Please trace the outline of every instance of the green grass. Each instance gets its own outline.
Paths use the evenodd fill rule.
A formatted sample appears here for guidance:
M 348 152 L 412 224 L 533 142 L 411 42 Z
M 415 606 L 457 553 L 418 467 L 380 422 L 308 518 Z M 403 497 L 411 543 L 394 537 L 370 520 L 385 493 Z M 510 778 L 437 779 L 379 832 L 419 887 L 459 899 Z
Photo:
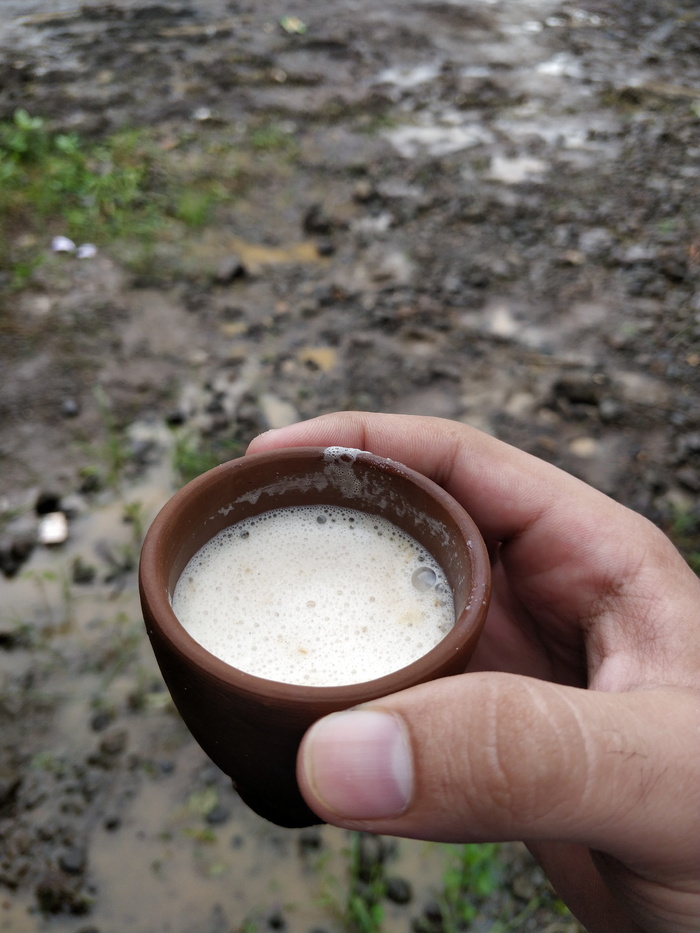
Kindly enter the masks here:
M 217 442 L 205 439 L 186 431 L 180 431 L 176 437 L 172 457 L 173 470 L 177 481 L 183 485 L 212 468 L 234 457 L 242 455 L 244 451 L 244 444 L 234 439 L 228 439 Z
M 239 155 L 225 137 L 219 144 L 198 136 L 164 139 L 152 128 L 120 130 L 98 141 L 88 140 L 75 133 L 52 133 L 43 119 L 18 108 L 12 119 L 0 123 L 0 231 L 0 264 L 14 289 L 24 286 L 46 254 L 49 236 L 63 234 L 77 243 L 91 242 L 99 246 L 121 244 L 125 255 L 141 253 L 159 241 L 177 238 L 210 222 L 219 206 L 231 203 L 239 193 Z
M 260 184 L 296 158 L 299 146 L 292 131 L 277 121 L 256 120 L 242 135 L 225 126 L 185 127 L 175 132 L 162 127 L 124 128 L 95 141 L 75 133 L 54 132 L 41 117 L 19 108 L 10 120 L 0 121 L 0 290 L 13 293 L 36 281 L 37 271 L 48 264 L 51 236 L 64 235 L 79 245 L 88 242 L 110 250 L 110 255 L 138 276 L 183 275 L 182 258 L 191 252 L 192 238 L 206 226 L 226 224 L 229 209 L 249 187 Z M 53 265 L 60 270 L 66 257 L 54 258 Z M 0 329 L 9 327 L 9 322 L 0 320 Z

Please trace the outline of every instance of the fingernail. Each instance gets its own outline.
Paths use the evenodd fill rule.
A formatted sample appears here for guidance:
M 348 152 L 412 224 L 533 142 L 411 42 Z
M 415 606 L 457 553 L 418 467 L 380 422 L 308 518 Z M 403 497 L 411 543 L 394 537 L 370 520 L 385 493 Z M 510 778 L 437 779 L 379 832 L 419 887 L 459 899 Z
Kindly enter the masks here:
M 411 751 L 405 727 L 399 718 L 387 713 L 374 710 L 352 710 L 332 714 L 316 723 L 308 732 L 304 743 L 301 764 L 310 788 L 319 801 L 341 818 L 351 820 L 384 819 L 398 816 L 408 807 L 412 791 L 413 775 Z

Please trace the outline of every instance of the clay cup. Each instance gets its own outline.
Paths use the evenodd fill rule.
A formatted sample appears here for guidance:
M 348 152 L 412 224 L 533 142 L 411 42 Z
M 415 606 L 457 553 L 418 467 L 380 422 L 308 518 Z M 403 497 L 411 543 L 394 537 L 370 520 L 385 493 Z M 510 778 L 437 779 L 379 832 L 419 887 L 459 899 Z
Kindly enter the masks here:
M 240 796 L 257 813 L 280 826 L 301 827 L 321 822 L 301 796 L 295 777 L 297 749 L 311 723 L 329 713 L 357 705 L 436 678 L 464 672 L 486 618 L 490 594 L 489 557 L 477 527 L 461 506 L 436 483 L 398 463 L 357 449 L 308 447 L 272 451 L 229 461 L 205 473 L 184 486 L 164 506 L 147 532 L 140 561 L 139 584 L 144 620 L 159 667 L 177 709 L 197 742 L 218 767 L 230 776 Z M 311 687 L 277 682 L 246 673 L 214 656 L 189 635 L 171 609 L 171 595 L 187 562 L 215 534 L 239 521 L 273 509 L 300 506 L 344 506 L 384 517 L 416 539 L 440 564 L 453 590 L 456 624 L 440 643 L 418 660 L 386 676 L 345 686 Z

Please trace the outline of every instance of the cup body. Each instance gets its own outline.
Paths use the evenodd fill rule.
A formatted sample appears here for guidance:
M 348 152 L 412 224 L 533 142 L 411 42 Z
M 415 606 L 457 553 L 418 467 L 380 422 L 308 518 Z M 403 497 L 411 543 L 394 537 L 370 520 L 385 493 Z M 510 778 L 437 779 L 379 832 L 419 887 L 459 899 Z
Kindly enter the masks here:
M 328 713 L 355 706 L 426 681 L 463 672 L 477 642 L 487 612 L 490 593 L 489 557 L 477 527 L 459 504 L 438 485 L 405 466 L 364 451 L 306 447 L 273 451 L 232 460 L 203 474 L 178 491 L 159 512 L 145 537 L 139 568 L 139 587 L 145 624 L 159 667 L 175 704 L 192 735 L 217 766 L 230 776 L 242 799 L 259 814 L 281 826 L 298 827 L 321 822 L 303 800 L 296 781 L 296 756 L 302 737 L 311 724 Z M 416 539 L 440 563 L 454 594 L 456 624 L 440 643 L 416 661 L 388 675 L 364 682 L 332 687 L 313 687 L 277 682 L 241 671 L 207 651 L 182 627 L 171 607 L 171 595 L 184 568 L 198 550 L 220 531 L 246 518 L 287 506 L 341 506 L 384 517 Z

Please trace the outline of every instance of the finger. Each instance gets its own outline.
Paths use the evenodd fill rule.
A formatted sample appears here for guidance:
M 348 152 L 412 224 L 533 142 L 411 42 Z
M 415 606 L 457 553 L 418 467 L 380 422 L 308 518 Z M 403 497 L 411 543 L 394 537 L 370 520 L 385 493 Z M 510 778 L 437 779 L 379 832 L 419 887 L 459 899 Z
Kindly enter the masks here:
M 644 876 L 676 872 L 680 864 L 700 865 L 700 701 L 691 691 L 664 689 L 612 694 L 570 688 L 513 675 L 482 673 L 444 679 L 411 689 L 354 710 L 333 714 L 314 725 L 304 738 L 298 760 L 298 776 L 306 801 L 324 820 L 351 828 L 440 841 L 555 840 L 605 851 Z
M 665 664 L 670 658 L 687 683 L 697 679 L 700 655 L 695 619 L 700 583 L 665 537 L 646 520 L 557 468 L 466 425 L 435 418 L 348 412 L 324 416 L 262 435 L 250 444 L 249 453 L 286 446 L 339 445 L 365 449 L 400 461 L 433 479 L 460 501 L 475 520 L 491 549 L 500 541 L 500 558 L 506 570 L 509 588 L 519 604 L 524 605 L 562 642 L 561 655 L 572 656 L 570 666 L 578 666 L 583 655 L 583 635 L 588 636 L 587 655 L 590 669 L 597 674 L 596 686 L 609 690 L 648 679 L 665 682 L 657 663 L 663 653 Z M 604 658 L 616 660 L 601 669 Z
M 581 846 L 565 843 L 528 843 L 528 847 L 544 871 L 559 897 L 590 933 L 644 933 L 645 927 L 634 921 L 619 899 L 614 896 L 596 866 L 590 850 Z
M 315 446 L 336 445 L 360 448 L 401 461 L 439 484 L 464 503 L 479 525 L 485 537 L 501 541 L 521 533 L 549 503 L 553 493 L 569 494 L 575 485 L 593 493 L 588 487 L 569 476 L 537 459 L 466 425 L 441 419 L 353 412 L 344 412 L 324 416 L 263 434 L 252 441 L 248 453 L 288 446 Z

